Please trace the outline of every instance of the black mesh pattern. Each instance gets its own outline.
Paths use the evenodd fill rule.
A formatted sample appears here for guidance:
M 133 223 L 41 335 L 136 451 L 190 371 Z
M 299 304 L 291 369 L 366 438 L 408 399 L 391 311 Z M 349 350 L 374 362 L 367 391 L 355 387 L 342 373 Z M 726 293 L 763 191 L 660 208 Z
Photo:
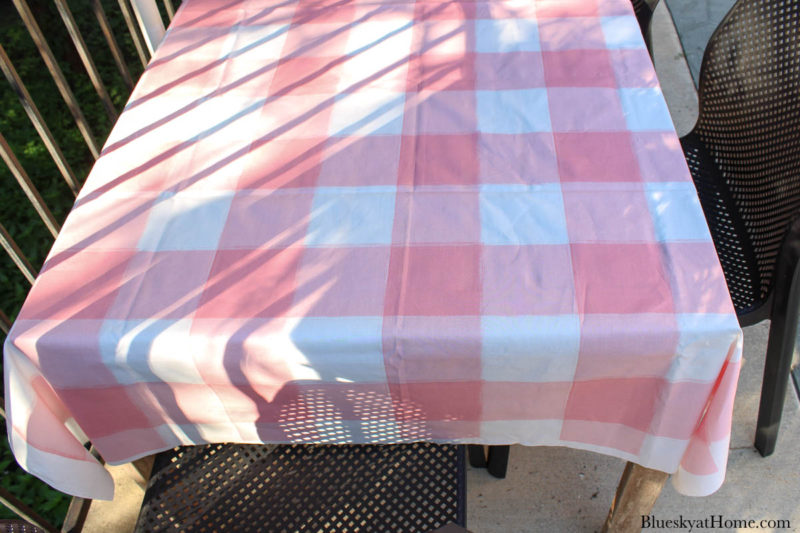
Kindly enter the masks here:
M 240 532 L 428 532 L 452 522 L 465 526 L 465 454 L 463 446 L 417 443 L 393 445 L 259 445 L 225 444 L 179 448 L 157 455 L 135 531 L 150 533 L 166 531 L 197 532 L 235 531 Z
M 703 60 L 699 88 L 700 115 L 693 132 L 681 140 L 722 265 L 734 305 L 741 315 L 760 307 L 770 296 L 777 256 L 789 226 L 800 210 L 800 52 L 800 0 L 739 0 L 711 38 Z
M 46 533 L 45 530 L 21 520 L 0 520 L 0 533 Z

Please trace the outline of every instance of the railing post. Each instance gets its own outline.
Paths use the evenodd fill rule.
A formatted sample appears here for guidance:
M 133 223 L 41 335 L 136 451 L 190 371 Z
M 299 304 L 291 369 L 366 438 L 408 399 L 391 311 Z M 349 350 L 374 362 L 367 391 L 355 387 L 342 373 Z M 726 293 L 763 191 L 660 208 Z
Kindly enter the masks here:
M 113 57 L 125 84 L 129 91 L 132 91 L 134 84 L 129 70 L 120 49 L 114 36 L 102 5 L 99 0 L 92 0 L 92 7 L 96 18 L 103 34 L 108 44 Z
M 0 68 L 20 100 L 27 114 L 58 168 L 75 196 L 79 190 L 79 183 L 60 148 L 14 67 L 1 44 L 0 46 Z
M 78 28 L 73 16 L 65 0 L 54 0 L 60 15 L 75 46 L 93 85 L 101 101 L 112 124 L 116 122 L 118 115 L 104 84 Z
M 71 113 L 94 158 L 98 159 L 100 150 L 86 119 L 82 112 L 78 103 L 68 84 L 31 11 L 25 0 L 12 0 L 25 24 L 55 82 Z
M 0 246 L 8 253 L 12 260 L 30 283 L 33 284 L 36 276 L 36 271 L 24 256 L 21 250 L 2 224 L 0 224 Z
M 172 1 L 173 0 L 163 0 L 163 1 L 168 18 L 169 21 L 171 22 L 174 17 L 175 11 Z
M 0 135 L 0 156 L 8 166 L 26 195 L 52 235 L 56 237 L 60 231 L 60 227 L 39 193 L 31 181 L 24 169 L 19 162 L 1 132 Z
M 11 326 L 11 321 L 7 315 L 0 309 L 0 329 L 4 334 L 8 334 L 10 330 Z M 5 416 L 4 411 L 0 408 L 0 413 L 4 419 Z M 2 399 L 0 396 L 0 402 Z
M 142 65 L 142 67 L 147 67 L 147 58 L 144 49 L 145 45 L 141 36 L 135 26 L 132 14 L 127 0 L 118 0 L 119 7 L 129 31 Z
M 132 6 L 141 30 L 151 55 L 152 56 L 160 43 L 165 33 L 163 22 L 155 0 L 131 0 Z

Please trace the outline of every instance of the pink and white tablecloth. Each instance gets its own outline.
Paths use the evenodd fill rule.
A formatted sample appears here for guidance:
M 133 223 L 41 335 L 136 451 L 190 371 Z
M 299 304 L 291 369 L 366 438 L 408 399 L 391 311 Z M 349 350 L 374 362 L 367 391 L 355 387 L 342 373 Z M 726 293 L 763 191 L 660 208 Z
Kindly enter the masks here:
M 9 437 L 20 465 L 60 490 L 93 498 L 111 498 L 112 479 L 81 445 L 88 437 L 107 462 L 117 464 L 181 444 L 216 442 L 447 442 L 570 446 L 608 454 L 671 473 L 678 491 L 699 496 L 715 491 L 724 477 L 742 337 L 698 200 L 629 0 L 185 0 L 110 137 L 4 345 Z

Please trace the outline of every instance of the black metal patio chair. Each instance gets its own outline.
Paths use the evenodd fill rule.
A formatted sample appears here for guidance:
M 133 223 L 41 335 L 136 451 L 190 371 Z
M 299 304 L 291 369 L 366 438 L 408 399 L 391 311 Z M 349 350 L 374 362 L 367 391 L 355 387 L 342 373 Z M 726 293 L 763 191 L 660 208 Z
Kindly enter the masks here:
M 771 320 L 755 442 L 756 447 L 762 456 L 771 455 L 775 447 L 797 332 L 800 297 L 800 218 L 800 45 L 800 0 L 738 0 L 711 38 L 701 66 L 699 90 L 699 117 L 695 126 L 681 141 L 722 266 L 741 326 L 749 326 L 766 319 Z
M 232 531 L 241 532 L 317 531 L 334 532 L 430 532 L 451 524 L 466 525 L 465 471 L 464 446 L 415 443 L 392 445 L 264 445 L 225 444 L 178 448 L 159 454 L 156 458 L 136 528 L 137 532 L 156 533 L 162 531 L 200 532 Z

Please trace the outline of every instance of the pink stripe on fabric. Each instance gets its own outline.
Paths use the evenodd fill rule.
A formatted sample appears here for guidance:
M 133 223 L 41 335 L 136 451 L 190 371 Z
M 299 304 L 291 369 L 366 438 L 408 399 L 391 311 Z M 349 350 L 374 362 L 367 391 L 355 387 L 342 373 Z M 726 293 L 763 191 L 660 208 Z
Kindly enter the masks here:
M 21 319 L 101 319 L 105 317 L 114 302 L 119 288 L 127 278 L 126 272 L 129 264 L 136 255 L 134 251 L 101 251 L 82 250 L 58 252 L 48 258 L 28 298 L 19 315 Z M 81 280 L 81 284 L 76 284 L 74 280 Z
M 563 420 L 572 383 L 562 382 L 494 382 L 485 381 L 482 385 L 483 399 L 483 408 L 482 419 L 487 421 L 496 420 Z
M 628 313 L 672 313 L 674 309 L 672 293 L 661 257 L 659 246 L 654 243 L 632 244 L 607 244 L 588 243 L 584 244 L 571 244 L 573 266 L 575 278 L 575 291 L 579 312 L 583 314 L 599 313 L 603 314 Z
M 449 316 L 480 315 L 481 289 L 479 272 L 481 249 L 479 245 L 421 246 L 398 246 L 392 247 L 387 281 L 384 312 L 386 316 L 410 315 L 423 316 Z M 455 264 L 459 268 L 450 268 Z

